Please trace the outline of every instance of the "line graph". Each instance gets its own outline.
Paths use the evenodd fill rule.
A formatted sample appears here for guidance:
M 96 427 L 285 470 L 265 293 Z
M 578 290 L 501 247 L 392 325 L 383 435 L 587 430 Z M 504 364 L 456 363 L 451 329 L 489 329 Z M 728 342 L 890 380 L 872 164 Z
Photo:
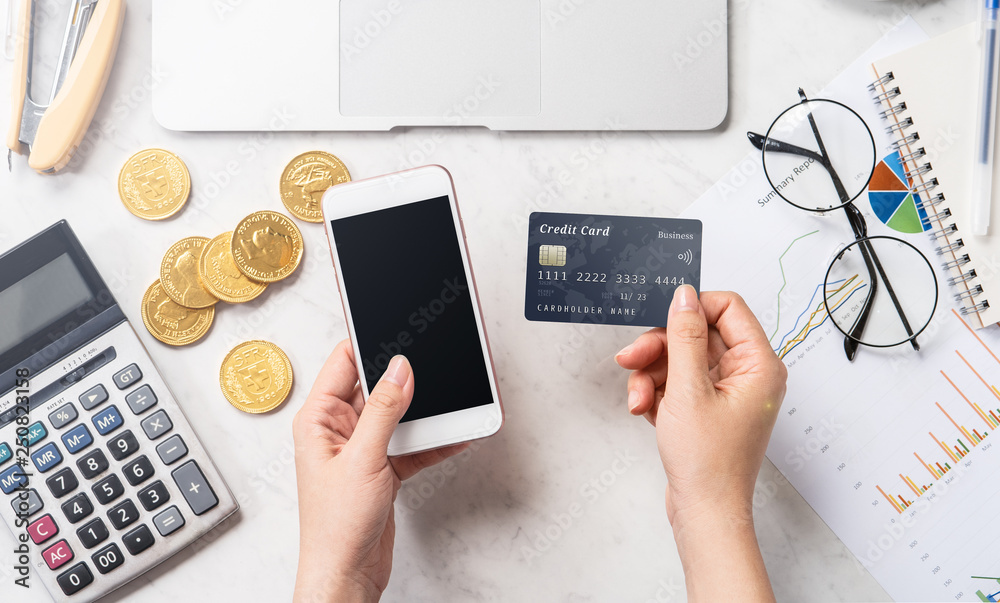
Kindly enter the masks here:
M 792 240 L 788 246 L 781 254 L 778 259 L 778 263 L 782 278 L 782 285 L 779 289 L 777 295 L 777 319 L 775 323 L 775 329 L 769 338 L 769 341 L 772 341 L 776 335 L 780 326 L 781 310 L 782 305 L 781 301 L 781 297 L 788 283 L 784 265 L 784 258 L 795 245 L 799 241 L 816 234 L 820 231 L 814 229 L 813 231 L 802 235 Z
M 806 340 L 811 333 L 823 325 L 829 318 L 826 308 L 827 302 L 832 306 L 834 311 L 840 308 L 860 290 L 868 285 L 861 281 L 858 274 L 850 278 L 829 283 L 830 286 L 837 286 L 826 293 L 826 300 L 821 300 L 814 306 L 817 295 L 824 285 L 817 285 L 806 307 L 798 317 L 789 332 L 783 335 L 778 345 L 774 350 L 781 360 L 783 359 Z M 800 329 L 798 325 L 809 310 L 813 309 L 805 325 Z

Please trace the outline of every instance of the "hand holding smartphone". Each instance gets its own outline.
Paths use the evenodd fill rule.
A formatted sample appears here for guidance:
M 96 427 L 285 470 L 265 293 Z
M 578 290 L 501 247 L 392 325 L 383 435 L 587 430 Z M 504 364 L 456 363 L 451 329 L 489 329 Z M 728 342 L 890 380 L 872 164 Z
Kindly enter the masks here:
M 494 435 L 503 423 L 503 411 L 451 176 L 442 166 L 429 166 L 332 187 L 323 198 L 323 211 L 337 279 L 360 376 L 361 386 L 366 399 L 395 354 L 404 354 L 409 360 L 415 373 L 415 395 L 389 444 L 389 456 L 410 454 Z

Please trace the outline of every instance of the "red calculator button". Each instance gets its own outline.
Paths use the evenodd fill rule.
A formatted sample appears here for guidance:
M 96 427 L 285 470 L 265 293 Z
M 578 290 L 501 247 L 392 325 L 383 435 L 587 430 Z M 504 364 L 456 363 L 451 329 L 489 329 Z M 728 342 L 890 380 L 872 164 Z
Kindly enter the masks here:
M 55 536 L 58 532 L 58 528 L 55 523 L 51 515 L 47 514 L 28 526 L 27 530 L 32 540 L 36 544 L 40 544 Z
M 73 559 L 74 555 L 66 541 L 62 540 L 51 547 L 42 552 L 42 556 L 49 568 L 53 570 L 58 568 Z

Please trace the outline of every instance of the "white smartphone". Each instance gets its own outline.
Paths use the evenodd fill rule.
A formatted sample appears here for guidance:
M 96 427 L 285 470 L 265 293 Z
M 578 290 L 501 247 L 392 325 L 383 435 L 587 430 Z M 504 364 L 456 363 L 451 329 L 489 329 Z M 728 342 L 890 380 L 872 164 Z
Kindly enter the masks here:
M 337 279 L 365 400 L 396 354 L 406 355 L 416 375 L 413 401 L 389 443 L 389 456 L 399 456 L 495 435 L 503 424 L 503 411 L 452 179 L 442 166 L 428 166 L 333 187 L 323 196 L 323 212 Z

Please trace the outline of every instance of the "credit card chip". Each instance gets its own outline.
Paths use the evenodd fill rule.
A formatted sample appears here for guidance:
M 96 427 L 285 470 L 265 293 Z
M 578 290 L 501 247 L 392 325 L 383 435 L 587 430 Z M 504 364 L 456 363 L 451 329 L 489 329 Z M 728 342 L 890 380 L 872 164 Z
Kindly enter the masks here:
M 539 262 L 541 266 L 561 267 L 566 265 L 567 261 L 567 247 L 560 245 L 541 245 L 539 255 Z

